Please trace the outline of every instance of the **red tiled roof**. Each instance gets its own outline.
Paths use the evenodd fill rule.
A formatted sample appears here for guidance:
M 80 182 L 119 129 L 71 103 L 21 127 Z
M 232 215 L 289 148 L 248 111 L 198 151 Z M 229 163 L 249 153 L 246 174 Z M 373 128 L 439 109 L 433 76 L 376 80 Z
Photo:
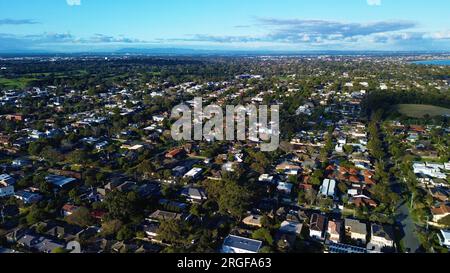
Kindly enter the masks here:
M 62 209 L 63 211 L 68 212 L 72 212 L 78 209 L 78 207 L 73 205 L 67 204 L 63 206 Z
M 101 220 L 106 213 L 106 212 L 98 210 L 95 210 L 90 213 L 92 217 L 96 219 L 100 219 Z
M 424 132 L 425 131 L 424 127 L 417 125 L 411 125 L 410 128 L 412 131 L 420 132 Z
M 353 203 L 358 207 L 365 206 L 377 207 L 378 206 L 376 202 L 374 200 L 370 199 L 362 198 L 358 197 L 358 198 L 353 199 Z
M 376 181 L 366 176 L 364 178 L 364 182 L 368 185 L 375 185 L 376 183 Z
M 356 176 L 353 175 L 349 177 L 349 181 L 353 183 L 359 183 L 360 181 L 360 179 Z
M 178 149 L 174 149 L 170 151 L 166 154 L 166 157 L 175 157 L 184 151 L 183 150 L 182 148 L 176 148 Z
M 349 174 L 355 176 L 359 174 L 359 171 L 356 169 L 351 168 L 348 172 Z
M 444 205 L 443 203 L 440 207 L 436 207 L 431 210 L 433 215 L 441 215 L 450 214 L 450 206 L 448 205 Z

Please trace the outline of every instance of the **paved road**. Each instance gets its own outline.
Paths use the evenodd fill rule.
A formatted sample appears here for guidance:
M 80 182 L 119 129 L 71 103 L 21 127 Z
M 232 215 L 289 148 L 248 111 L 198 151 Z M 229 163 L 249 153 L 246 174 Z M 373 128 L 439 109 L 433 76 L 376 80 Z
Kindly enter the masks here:
M 405 202 L 397 208 L 396 217 L 403 229 L 404 236 L 403 238 L 405 250 L 408 249 L 410 253 L 414 253 L 418 252 L 420 247 L 420 243 L 415 234 L 416 226 L 411 216 L 409 211 L 408 202 Z

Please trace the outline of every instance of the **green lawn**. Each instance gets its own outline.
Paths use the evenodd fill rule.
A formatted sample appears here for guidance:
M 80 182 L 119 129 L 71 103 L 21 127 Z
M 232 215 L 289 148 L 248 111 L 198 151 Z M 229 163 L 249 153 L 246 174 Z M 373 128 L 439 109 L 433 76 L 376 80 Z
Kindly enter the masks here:
M 399 112 L 404 115 L 409 117 L 416 118 L 422 118 L 427 114 L 432 117 L 437 116 L 450 115 L 450 109 L 436 106 L 428 105 L 406 104 L 401 104 L 396 107 Z
M 29 83 L 35 80 L 35 78 L 25 78 L 9 79 L 0 77 L 0 87 L 9 88 L 23 89 L 29 85 Z

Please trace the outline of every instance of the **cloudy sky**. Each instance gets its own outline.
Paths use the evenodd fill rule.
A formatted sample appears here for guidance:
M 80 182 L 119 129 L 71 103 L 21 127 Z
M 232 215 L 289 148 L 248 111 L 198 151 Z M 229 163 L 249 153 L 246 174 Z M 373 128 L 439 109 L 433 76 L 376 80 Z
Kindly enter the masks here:
M 0 0 L 0 52 L 39 51 L 51 50 L 64 52 L 87 51 L 106 51 L 121 48 L 152 48 L 175 47 L 204 49 L 277 50 L 450 50 L 450 1 L 444 0 L 304 0 L 90 0 Z

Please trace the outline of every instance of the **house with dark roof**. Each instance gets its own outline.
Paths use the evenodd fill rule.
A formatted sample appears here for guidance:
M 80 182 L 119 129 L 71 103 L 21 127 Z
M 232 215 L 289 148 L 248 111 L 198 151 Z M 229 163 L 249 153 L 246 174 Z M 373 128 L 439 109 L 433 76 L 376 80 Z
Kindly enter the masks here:
M 14 197 L 24 202 L 24 204 L 31 204 L 39 202 L 43 197 L 40 194 L 27 191 L 19 191 L 15 193 Z
M 394 232 L 392 226 L 386 225 L 372 224 L 371 227 L 371 235 L 370 246 L 375 247 L 375 249 L 379 249 L 380 251 L 386 248 L 394 248 Z
M 189 220 L 190 216 L 190 215 L 183 213 L 184 214 L 171 212 L 168 211 L 158 210 L 154 212 L 148 217 L 147 216 L 147 220 L 152 221 L 169 221 L 173 220 L 178 221 L 185 221 Z
M 315 213 L 311 216 L 310 225 L 310 237 L 315 239 L 322 240 L 325 238 L 325 234 L 327 222 L 327 218 L 326 216 Z
M 70 177 L 61 176 L 57 175 L 48 175 L 45 179 L 47 182 L 48 183 L 60 189 L 66 189 L 71 187 L 74 186 L 77 181 L 77 179 Z

